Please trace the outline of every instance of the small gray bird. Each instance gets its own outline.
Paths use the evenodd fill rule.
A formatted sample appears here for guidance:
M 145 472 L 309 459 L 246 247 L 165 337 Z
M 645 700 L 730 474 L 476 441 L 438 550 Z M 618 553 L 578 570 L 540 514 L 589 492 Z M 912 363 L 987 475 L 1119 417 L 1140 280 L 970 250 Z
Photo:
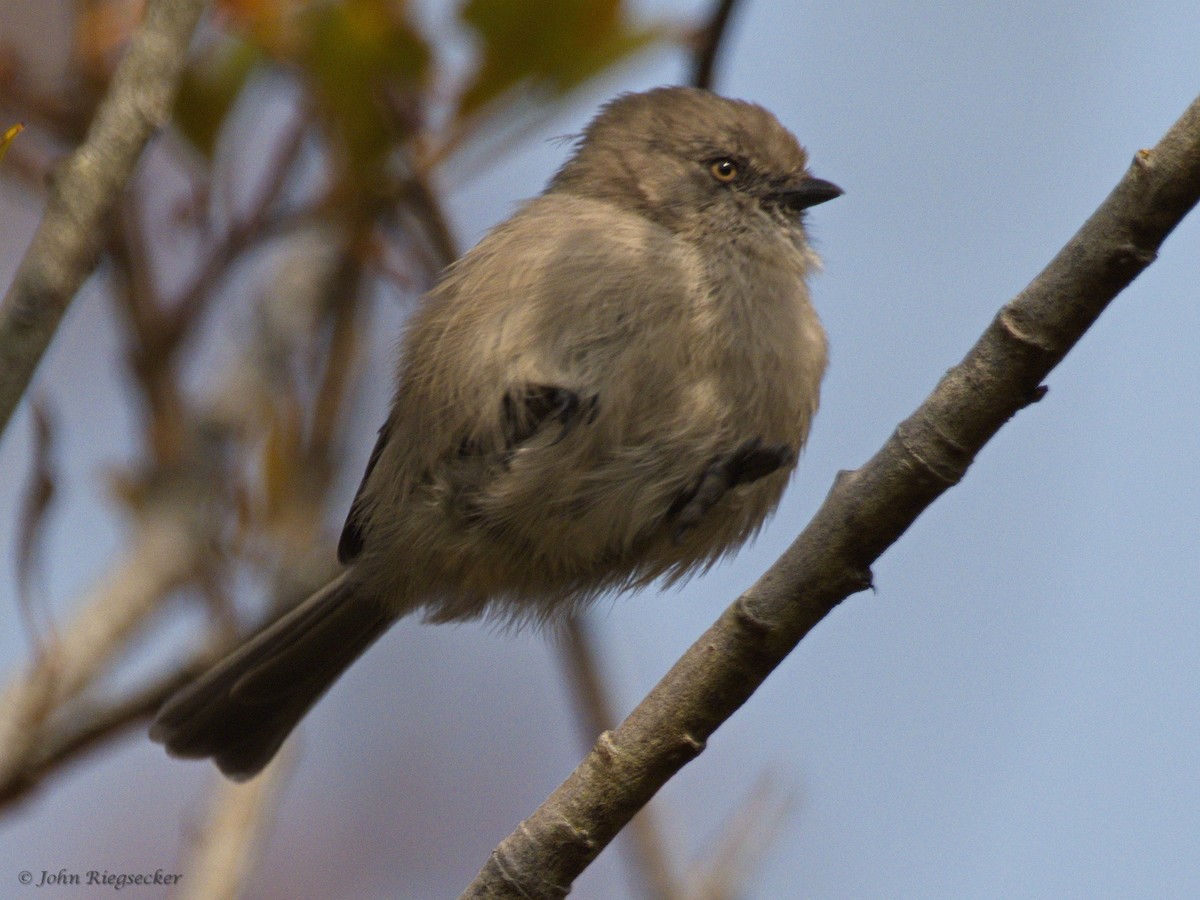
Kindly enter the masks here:
M 803 229 L 804 210 L 841 195 L 839 187 L 809 175 L 805 150 L 765 108 L 694 89 L 674 87 L 621 96 L 602 107 L 548 187 L 449 268 L 407 325 L 393 402 L 350 510 L 337 552 L 346 569 L 335 580 L 263 630 L 163 705 L 150 732 L 176 757 L 210 757 L 233 780 L 249 779 L 267 765 L 291 730 L 344 670 L 397 619 L 418 609 L 431 623 L 486 617 L 509 621 L 546 621 L 612 590 L 677 579 L 710 565 L 755 534 L 781 497 L 816 410 L 828 347 L 803 279 L 819 263 Z

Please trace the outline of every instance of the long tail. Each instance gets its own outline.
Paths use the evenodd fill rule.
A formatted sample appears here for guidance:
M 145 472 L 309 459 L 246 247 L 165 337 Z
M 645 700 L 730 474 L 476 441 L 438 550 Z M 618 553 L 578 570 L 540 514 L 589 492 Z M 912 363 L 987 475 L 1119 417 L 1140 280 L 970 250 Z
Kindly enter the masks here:
M 151 725 L 150 738 L 163 744 L 171 755 L 188 758 L 212 757 L 222 773 L 239 782 L 253 777 L 272 759 L 289 733 L 339 676 L 396 620 L 384 605 L 359 595 L 346 572 L 268 626 L 166 702 Z

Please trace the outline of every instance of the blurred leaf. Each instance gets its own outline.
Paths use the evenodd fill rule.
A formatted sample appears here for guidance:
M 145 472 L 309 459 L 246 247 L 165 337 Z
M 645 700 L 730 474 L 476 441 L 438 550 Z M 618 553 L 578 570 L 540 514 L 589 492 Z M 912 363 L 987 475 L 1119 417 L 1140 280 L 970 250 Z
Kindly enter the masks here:
M 9 146 L 17 136 L 23 131 L 25 127 L 21 122 L 9 128 L 0 135 L 0 160 L 3 160 Z
M 267 55 L 278 60 L 294 60 L 301 42 L 300 22 L 305 12 L 319 3 L 327 4 L 328 0 L 217 0 L 218 15 L 231 26 L 233 31 L 243 36 Z
M 185 69 L 176 102 L 175 123 L 181 132 L 202 154 L 211 159 L 219 135 L 227 116 L 252 74 L 262 66 L 266 59 L 258 49 L 240 38 L 229 38 Z
M 298 461 L 301 453 L 302 439 L 299 412 L 290 400 L 283 400 L 270 426 L 260 459 L 264 507 L 262 512 L 267 520 L 276 519 L 287 504 L 288 499 L 295 490 L 298 482 Z
M 483 41 L 482 63 L 460 99 L 460 115 L 470 114 L 522 81 L 529 80 L 560 95 L 663 36 L 662 29 L 635 27 L 620 0 L 468 0 L 459 16 Z
M 394 0 L 345 0 L 339 4 L 316 7 L 306 17 L 304 32 L 304 62 L 329 115 L 338 123 L 350 152 L 356 161 L 377 160 L 392 143 L 419 123 L 396 120 L 385 100 L 408 95 L 421 85 L 430 66 L 431 52 L 425 40 L 410 25 L 405 14 L 405 3 Z
M 81 69 L 92 77 L 102 81 L 107 80 L 119 56 L 120 52 L 144 14 L 145 0 L 81 0 L 75 21 L 74 52 Z
M 304 0 L 217 0 L 216 6 L 220 14 L 234 23 L 257 43 L 266 48 L 273 47 L 287 29 L 288 22 L 303 5 L 307 5 Z

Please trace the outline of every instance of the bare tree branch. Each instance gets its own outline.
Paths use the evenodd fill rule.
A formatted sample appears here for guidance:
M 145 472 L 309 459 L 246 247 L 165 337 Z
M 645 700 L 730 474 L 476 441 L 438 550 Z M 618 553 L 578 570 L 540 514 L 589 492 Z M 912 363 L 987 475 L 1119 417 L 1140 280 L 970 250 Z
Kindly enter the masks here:
M 1200 198 L 1200 98 L 1196 99 L 1153 150 L 1141 150 L 1116 188 L 1036 279 L 1002 309 L 961 363 L 947 372 L 933 392 L 861 469 L 840 474 L 819 512 L 789 549 L 686 653 L 619 727 L 602 735 L 584 761 L 550 797 L 496 848 L 463 897 L 557 900 L 568 893 L 571 883 L 668 779 L 703 750 L 708 737 L 743 704 L 800 640 L 844 598 L 871 585 L 871 563 L 906 531 L 924 509 L 962 478 L 975 455 L 1016 412 L 1042 395 L 1041 380 L 1057 365 L 1118 293 L 1155 259 L 1161 243 Z
M 21 783 L 42 752 L 48 720 L 56 708 L 80 694 L 96 676 L 105 671 L 126 644 L 128 638 L 150 614 L 159 609 L 161 599 L 194 574 L 202 556 L 203 541 L 197 536 L 195 518 L 204 504 L 182 500 L 167 505 L 162 514 L 149 513 L 140 521 L 128 552 L 107 576 L 100 581 L 70 624 L 58 632 L 24 673 L 16 677 L 0 695 L 0 786 Z
M 54 461 L 57 432 L 56 423 L 45 398 L 35 398 L 32 404 L 34 435 L 32 467 L 18 517 L 19 527 L 16 554 L 17 601 L 30 636 L 36 635 L 35 598 L 35 582 L 39 567 L 41 544 L 48 518 L 48 514 L 57 490 L 58 479 Z
M 577 710 L 585 739 L 590 744 L 596 736 L 611 728 L 616 719 L 595 648 L 595 642 L 585 614 L 569 617 L 564 626 L 562 660 L 575 689 Z M 673 865 L 663 839 L 661 825 L 652 808 L 648 806 L 640 811 L 631 821 L 626 832 L 630 861 L 639 886 L 649 900 L 677 900 L 686 896 L 673 874 Z
M 781 790 L 777 780 L 765 773 L 761 776 L 712 846 L 688 873 L 684 895 L 689 900 L 735 900 L 745 895 L 744 887 L 751 882 L 755 869 L 776 842 L 795 805 L 795 795 L 785 789 Z
M 711 90 L 713 86 L 717 58 L 730 18 L 738 0 L 718 0 L 708 22 L 698 32 L 696 37 L 697 47 L 693 55 L 693 72 L 690 82 L 693 86 Z
M 232 900 L 243 895 L 244 883 L 252 868 L 261 844 L 268 813 L 289 767 L 290 754 L 284 751 L 257 777 L 246 783 L 234 783 L 218 777 L 212 794 L 208 817 L 190 853 L 185 867 L 186 877 L 181 884 L 180 900 Z
M 190 40 L 204 6 L 204 0 L 149 0 L 145 18 L 114 75 L 108 95 L 101 104 L 85 141 L 62 166 L 50 192 L 46 212 L 0 308 L 0 434 L 18 403 L 70 302 L 91 272 L 106 230 L 104 224 L 151 135 L 168 119 Z
M 90 704 L 71 707 L 55 717 L 59 723 L 29 748 L 18 767 L 8 766 L 0 783 L 0 809 L 7 811 L 13 802 L 23 798 L 59 768 L 116 735 L 145 720 L 160 707 L 167 698 L 207 669 L 222 653 L 232 647 L 233 641 L 200 652 L 189 662 L 159 679 L 105 706 Z
M 309 135 L 308 129 L 309 109 L 304 105 L 290 123 L 273 152 L 273 157 L 265 178 L 246 213 L 232 223 L 226 232 L 208 250 L 206 256 L 185 288 L 173 302 L 165 322 L 167 334 L 162 340 L 168 344 L 178 343 L 208 300 L 209 296 L 232 269 L 232 264 L 254 244 L 273 235 L 284 219 L 272 217 L 293 175 L 305 141 Z

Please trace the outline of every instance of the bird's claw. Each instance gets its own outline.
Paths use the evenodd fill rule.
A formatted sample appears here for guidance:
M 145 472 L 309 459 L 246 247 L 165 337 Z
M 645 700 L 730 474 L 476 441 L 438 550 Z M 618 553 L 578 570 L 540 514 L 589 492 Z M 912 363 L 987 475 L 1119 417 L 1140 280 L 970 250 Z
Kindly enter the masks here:
M 668 515 L 675 520 L 671 538 L 676 545 L 681 543 L 688 532 L 694 528 L 728 491 L 739 485 L 754 482 L 792 464 L 796 460 L 795 452 L 785 444 L 763 446 L 762 439 L 757 437 L 746 441 L 731 453 L 713 459 L 692 489 L 681 494 L 672 506 Z

